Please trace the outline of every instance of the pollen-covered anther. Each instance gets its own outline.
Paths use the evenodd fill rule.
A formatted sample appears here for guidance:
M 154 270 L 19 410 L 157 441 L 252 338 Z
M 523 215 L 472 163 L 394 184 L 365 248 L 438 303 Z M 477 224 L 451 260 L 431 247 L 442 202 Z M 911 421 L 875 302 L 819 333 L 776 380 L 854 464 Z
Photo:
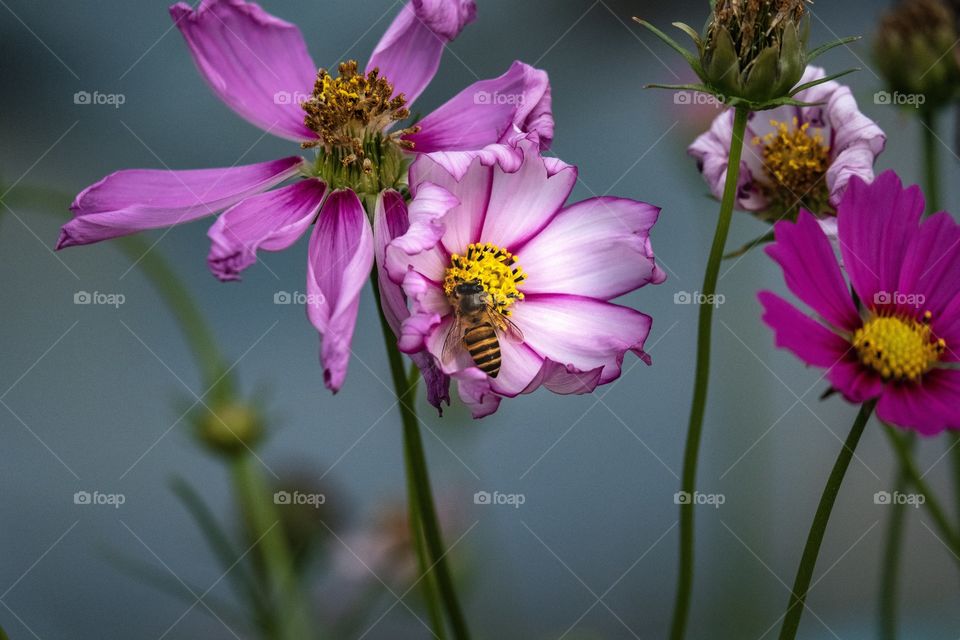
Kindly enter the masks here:
M 797 200 L 804 198 L 817 189 L 826 189 L 825 176 L 830 164 L 830 149 L 819 129 L 810 130 L 810 123 L 798 124 L 798 120 L 794 117 L 791 128 L 787 123 L 771 120 L 774 131 L 753 140 L 754 145 L 762 145 L 762 159 L 769 181 L 774 189 L 785 191 L 785 198 Z
M 360 159 L 364 156 L 363 142 L 366 137 L 382 132 L 390 123 L 408 118 L 410 113 L 406 106 L 406 98 L 402 93 L 395 95 L 393 86 L 376 68 L 365 74 L 359 73 L 357 62 L 352 60 L 339 64 L 339 76 L 335 77 L 329 74 L 326 69 L 319 69 L 312 97 L 301 105 L 305 113 L 305 125 L 318 134 L 319 140 L 303 142 L 302 147 L 324 146 L 329 152 L 333 147 L 348 151 L 344 158 L 352 156 L 351 163 Z M 414 132 L 419 128 L 413 127 L 389 133 L 388 137 L 404 148 L 408 147 L 399 137 Z
M 450 265 L 446 270 L 444 282 L 444 291 L 448 298 L 453 299 L 457 285 L 467 282 L 478 282 L 488 296 L 491 306 L 505 316 L 509 316 L 511 312 L 510 308 L 515 302 L 523 299 L 524 295 L 519 288 L 526 276 L 517 261 L 517 257 L 508 251 L 490 243 L 475 243 L 469 245 L 463 255 L 453 254 L 450 259 Z
M 946 350 L 946 341 L 934 335 L 929 324 L 931 317 L 928 311 L 921 320 L 895 315 L 882 315 L 874 316 L 855 332 L 852 343 L 857 352 L 861 363 L 871 368 L 887 380 L 916 382 L 936 365 Z

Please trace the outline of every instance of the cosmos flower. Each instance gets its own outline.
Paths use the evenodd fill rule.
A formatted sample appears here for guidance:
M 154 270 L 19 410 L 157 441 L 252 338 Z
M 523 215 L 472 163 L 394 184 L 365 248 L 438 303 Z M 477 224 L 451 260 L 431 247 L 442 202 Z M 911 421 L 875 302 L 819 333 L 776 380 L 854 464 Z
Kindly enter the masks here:
M 872 180 L 874 160 L 885 146 L 885 135 L 875 123 L 860 112 L 849 88 L 834 81 L 829 81 L 798 93 L 795 97 L 799 101 L 818 105 L 805 107 L 786 106 L 751 114 L 744 143 L 736 207 L 771 222 L 784 218 L 793 219 L 801 206 L 822 218 L 832 217 L 851 178 L 855 176 L 868 182 Z M 715 119 L 709 131 L 699 136 L 689 148 L 714 196 L 722 198 L 732 136 L 733 112 L 729 109 Z M 809 65 L 800 83 L 805 83 L 825 77 L 824 69 Z
M 541 386 L 557 393 L 586 393 L 619 377 L 624 356 L 630 350 L 649 363 L 643 347 L 651 326 L 650 316 L 609 301 L 650 283 L 662 283 L 666 277 L 654 260 L 649 235 L 660 209 L 642 202 L 614 197 L 600 197 L 564 206 L 577 178 L 577 169 L 554 158 L 543 158 L 530 138 L 516 143 L 524 158 L 518 171 L 509 174 L 497 165 L 485 167 L 478 158 L 459 179 L 428 155 L 417 160 L 411 168 L 411 188 L 417 194 L 442 187 L 457 199 L 445 212 L 441 205 L 410 214 L 410 229 L 387 246 L 386 265 L 389 277 L 401 286 L 411 302 L 411 316 L 401 323 L 400 350 L 413 354 L 426 349 L 443 371 L 457 381 L 459 394 L 477 418 L 496 411 L 501 398 L 531 392 Z
M 474 0 L 410 0 L 383 35 L 363 72 L 353 60 L 340 64 L 338 77 L 315 67 L 299 29 L 242 0 L 203 0 L 196 10 L 181 1 L 169 10 L 187 43 L 198 70 L 216 94 L 239 115 L 268 132 L 317 150 L 314 161 L 295 156 L 251 165 L 199 170 L 127 170 L 115 172 L 82 191 L 71 206 L 75 218 L 63 226 L 56 248 L 87 244 L 144 230 L 183 223 L 224 211 L 208 232 L 212 242 L 207 264 L 219 280 L 238 280 L 240 272 L 256 261 L 257 250 L 278 251 L 293 245 L 313 224 L 308 253 L 308 316 L 321 335 L 325 384 L 335 392 L 344 383 L 360 293 L 374 263 L 375 234 L 368 219 L 387 191 L 405 188 L 410 158 L 424 153 L 456 175 L 476 159 L 517 169 L 521 153 L 506 142 L 517 128 L 531 133 L 545 149 L 554 135 L 547 73 L 517 61 L 500 77 L 476 82 L 412 126 L 394 130 L 392 126 L 408 117 L 410 104 L 421 94 L 436 72 L 443 49 L 476 15 Z M 297 182 L 271 190 L 292 177 Z
M 930 436 L 948 428 L 960 428 L 960 371 L 955 367 L 960 358 L 954 349 L 960 342 L 960 229 L 948 213 L 940 212 L 920 222 L 925 202 L 918 187 L 903 188 L 898 175 L 888 170 L 869 185 L 858 177 L 852 179 L 838 209 L 838 241 L 849 284 L 845 280 L 829 241 L 810 213 L 803 210 L 796 222 L 781 221 L 775 225 L 776 242 L 766 252 L 782 267 L 788 288 L 817 314 L 812 318 L 769 291 L 758 294 L 765 309 L 764 321 L 775 331 L 777 346 L 788 349 L 809 365 L 827 368 L 826 378 L 851 402 L 861 403 L 878 398 L 876 411 L 880 419 Z

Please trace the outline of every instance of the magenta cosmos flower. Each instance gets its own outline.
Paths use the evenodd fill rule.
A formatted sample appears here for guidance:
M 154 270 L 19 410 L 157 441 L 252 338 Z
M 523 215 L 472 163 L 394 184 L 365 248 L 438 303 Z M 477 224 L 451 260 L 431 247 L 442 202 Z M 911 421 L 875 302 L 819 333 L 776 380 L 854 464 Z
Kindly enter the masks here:
M 517 169 L 522 156 L 513 146 L 502 144 L 518 129 L 532 133 L 541 146 L 548 147 L 554 131 L 547 74 L 517 61 L 501 77 L 476 82 L 411 127 L 393 131 L 390 127 L 409 116 L 409 107 L 435 75 L 443 49 L 475 15 L 474 0 L 413 0 L 405 5 L 378 44 L 362 74 L 353 60 L 341 64 L 337 78 L 314 65 L 299 29 L 242 0 L 203 0 L 196 9 L 179 2 L 169 10 L 187 43 L 199 71 L 217 95 L 239 115 L 268 132 L 317 150 L 314 161 L 295 156 L 251 165 L 186 171 L 128 170 L 113 173 L 79 193 L 71 208 L 75 217 L 63 227 L 56 248 L 87 244 L 144 230 L 182 223 L 225 210 L 209 231 L 212 245 L 207 263 L 220 280 L 237 280 L 241 271 L 255 262 L 258 250 L 278 251 L 290 246 L 313 225 L 308 262 L 309 317 L 322 336 L 321 354 L 326 385 L 335 391 L 344 383 L 360 293 L 374 262 L 375 242 L 383 246 L 390 238 L 378 238 L 367 219 L 386 197 L 399 210 L 397 189 L 405 188 L 410 157 L 424 153 L 456 175 L 463 172 L 473 159 Z M 298 181 L 270 191 L 292 177 Z
M 737 207 L 772 222 L 785 217 L 793 218 L 800 207 L 814 212 L 821 218 L 833 216 L 851 177 L 872 181 L 874 160 L 885 146 L 885 135 L 875 123 L 860 112 L 849 88 L 834 81 L 829 81 L 798 93 L 795 99 L 817 106 L 801 107 L 787 106 L 752 114 L 748 126 L 741 162 Z M 721 199 L 723 193 L 733 129 L 733 112 L 728 110 L 715 119 L 709 131 L 699 136 L 689 148 L 714 196 Z M 824 69 L 809 65 L 801 81 L 805 83 L 825 77 Z
M 777 346 L 788 349 L 809 365 L 828 368 L 827 378 L 850 402 L 861 403 L 878 398 L 878 418 L 928 435 L 960 426 L 960 371 L 956 367 L 960 358 L 952 348 L 960 343 L 960 228 L 945 211 L 921 221 L 925 202 L 918 187 L 903 188 L 895 172 L 886 171 L 871 186 L 857 177 L 852 179 L 838 209 L 838 239 L 845 270 L 862 308 L 858 308 L 828 240 L 810 212 L 802 211 L 796 223 L 784 221 L 775 225 L 776 242 L 766 252 L 782 266 L 788 288 L 817 314 L 811 318 L 770 291 L 758 294 L 765 309 L 764 321 L 775 331 Z
M 459 394 L 477 418 L 496 411 L 501 398 L 531 392 L 541 386 L 558 393 L 586 393 L 619 377 L 625 352 L 631 351 L 650 363 L 642 348 L 651 326 L 650 316 L 609 301 L 647 284 L 664 282 L 665 276 L 654 260 L 649 234 L 660 213 L 652 204 L 604 196 L 564 206 L 577 178 L 577 169 L 554 158 L 541 158 L 535 143 L 523 138 L 515 147 L 523 153 L 521 168 L 514 173 L 474 160 L 462 176 L 453 176 L 431 156 L 420 157 L 411 168 L 411 189 L 416 193 L 447 191 L 453 200 L 410 215 L 410 229 L 387 246 L 386 265 L 390 278 L 401 285 L 411 303 L 410 316 L 401 323 L 400 349 L 411 354 L 427 350 L 445 373 L 457 380 Z

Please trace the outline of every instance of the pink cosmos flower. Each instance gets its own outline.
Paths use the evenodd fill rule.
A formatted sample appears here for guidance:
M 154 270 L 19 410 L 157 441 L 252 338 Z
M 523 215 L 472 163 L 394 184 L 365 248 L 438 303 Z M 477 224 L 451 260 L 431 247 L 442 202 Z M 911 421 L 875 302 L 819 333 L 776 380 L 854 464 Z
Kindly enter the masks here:
M 309 318 L 321 334 L 325 384 L 336 392 L 344 382 L 360 292 L 372 268 L 375 252 L 392 238 L 383 236 L 386 228 L 372 229 L 364 205 L 392 211 L 402 218 L 404 207 L 397 191 L 405 186 L 407 165 L 414 154 L 426 154 L 456 175 L 476 159 L 516 170 L 523 156 L 507 142 L 518 128 L 531 133 L 547 149 L 554 133 L 547 73 L 516 61 L 503 76 L 474 83 L 412 127 L 393 132 L 394 123 L 409 116 L 409 105 L 421 94 L 436 72 L 443 49 L 476 15 L 474 0 L 410 0 L 391 24 L 361 74 L 354 62 L 341 63 L 339 78 L 317 70 L 298 28 L 243 0 L 203 0 L 195 10 L 181 1 L 169 10 L 187 43 L 198 69 L 215 93 L 239 115 L 268 132 L 318 150 L 315 162 L 296 156 L 251 165 L 199 170 L 127 170 L 115 172 L 82 191 L 71 206 L 75 218 L 62 227 L 57 249 L 183 223 L 224 211 L 208 232 L 212 242 L 208 264 L 220 280 L 237 280 L 241 271 L 255 262 L 258 250 L 279 251 L 292 245 L 312 226 L 308 264 Z M 300 180 L 277 189 L 270 189 L 295 176 Z
M 828 368 L 827 379 L 851 402 L 860 403 L 879 398 L 876 411 L 880 419 L 930 435 L 948 428 L 960 428 L 960 370 L 955 367 L 960 358 L 953 348 L 960 343 L 960 228 L 945 211 L 921 221 L 925 203 L 918 186 L 904 189 L 896 173 L 887 170 L 871 185 L 854 176 L 838 208 L 838 243 L 850 284 L 846 283 L 830 243 L 810 212 L 802 211 L 796 223 L 784 221 L 775 224 L 776 241 L 766 252 L 782 266 L 788 288 L 817 314 L 812 318 L 769 291 L 758 294 L 765 309 L 764 321 L 775 331 L 777 346 L 788 349 L 809 365 Z M 851 285 L 861 305 L 860 310 L 850 291 Z
M 619 377 L 624 354 L 630 350 L 649 363 L 643 347 L 652 323 L 650 316 L 609 301 L 647 284 L 664 282 L 665 275 L 655 262 L 649 236 L 660 209 L 642 202 L 605 196 L 564 206 L 577 178 L 576 168 L 555 159 L 541 157 L 534 142 L 524 138 L 516 144 L 523 155 L 521 167 L 513 174 L 475 159 L 461 176 L 455 176 L 429 155 L 419 158 L 411 168 L 411 187 L 419 199 L 424 192 L 444 190 L 455 200 L 419 212 L 411 208 L 409 230 L 388 244 L 385 256 L 388 276 L 401 287 L 411 302 L 410 316 L 401 322 L 400 349 L 411 354 L 427 350 L 444 372 L 457 380 L 459 394 L 477 418 L 496 411 L 501 398 L 531 392 L 541 386 L 557 393 L 586 393 Z M 483 326 L 476 324 L 460 303 L 473 292 L 484 305 Z
M 817 105 L 808 107 L 787 106 L 752 114 L 745 137 L 736 205 L 741 210 L 752 212 L 772 222 L 795 212 L 802 206 L 823 218 L 832 215 L 852 177 L 858 177 L 868 182 L 872 180 L 874 160 L 885 146 L 886 136 L 875 123 L 860 112 L 849 88 L 833 80 L 800 92 L 796 100 Z M 699 136 L 689 148 L 714 196 L 722 198 L 732 137 L 733 111 L 727 110 L 715 119 L 709 131 Z M 800 83 L 806 83 L 826 76 L 823 68 L 809 66 Z

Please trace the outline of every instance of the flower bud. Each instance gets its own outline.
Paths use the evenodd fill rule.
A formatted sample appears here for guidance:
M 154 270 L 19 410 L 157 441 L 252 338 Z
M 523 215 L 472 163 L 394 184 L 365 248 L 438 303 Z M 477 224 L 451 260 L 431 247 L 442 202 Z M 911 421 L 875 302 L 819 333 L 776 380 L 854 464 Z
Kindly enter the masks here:
M 912 105 L 921 104 L 928 109 L 935 109 L 951 101 L 957 94 L 957 87 L 960 82 L 960 64 L 956 42 L 958 38 L 954 14 L 942 0 L 903 0 L 883 16 L 877 35 L 874 56 L 891 92 L 914 98 L 908 102 Z
M 255 447 L 262 437 L 264 431 L 262 419 L 258 410 L 252 406 L 242 401 L 227 401 L 215 405 L 209 410 L 203 410 L 203 414 L 196 420 L 197 435 L 202 442 L 214 452 L 229 456 L 234 455 L 249 448 Z

